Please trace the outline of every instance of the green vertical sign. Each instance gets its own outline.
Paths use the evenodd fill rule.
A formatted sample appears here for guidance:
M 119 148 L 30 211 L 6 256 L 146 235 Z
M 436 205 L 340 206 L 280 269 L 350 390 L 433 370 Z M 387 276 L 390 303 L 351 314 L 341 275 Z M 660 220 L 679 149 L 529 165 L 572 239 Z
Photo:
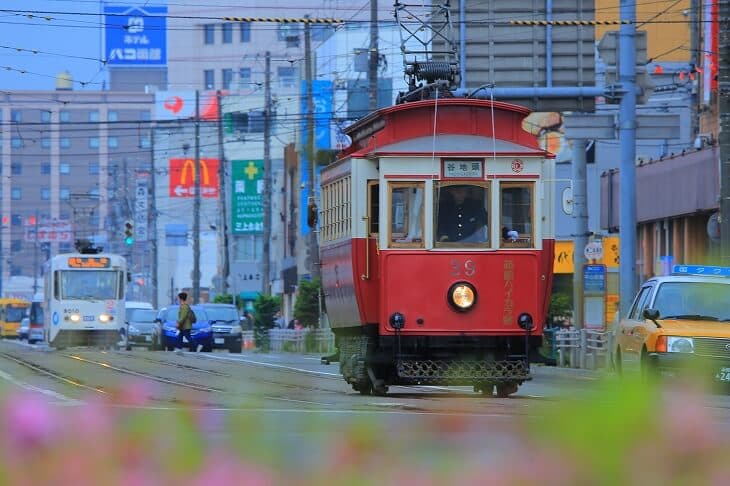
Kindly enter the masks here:
M 232 160 L 232 233 L 237 234 L 251 234 L 263 232 L 263 203 L 264 181 L 263 160 Z

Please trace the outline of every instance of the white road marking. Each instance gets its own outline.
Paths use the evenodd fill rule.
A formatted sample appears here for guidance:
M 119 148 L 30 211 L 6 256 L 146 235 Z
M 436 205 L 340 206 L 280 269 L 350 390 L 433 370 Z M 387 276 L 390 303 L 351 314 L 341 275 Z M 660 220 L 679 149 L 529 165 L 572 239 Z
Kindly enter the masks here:
M 5 380 L 27 390 L 37 392 L 52 398 L 60 400 L 66 404 L 76 404 L 74 403 L 82 404 L 83 402 L 66 396 L 52 390 L 38 387 L 35 386 L 17 379 L 11 375 L 3 371 L 0 371 L 0 378 Z

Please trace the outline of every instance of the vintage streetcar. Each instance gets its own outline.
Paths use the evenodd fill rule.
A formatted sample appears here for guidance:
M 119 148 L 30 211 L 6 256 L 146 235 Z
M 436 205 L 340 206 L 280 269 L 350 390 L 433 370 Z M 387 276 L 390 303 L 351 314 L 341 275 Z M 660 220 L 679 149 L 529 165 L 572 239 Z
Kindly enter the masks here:
M 358 393 L 384 395 L 390 385 L 469 385 L 486 394 L 507 397 L 530 377 L 529 359 L 542 343 L 543 325 L 551 292 L 554 243 L 554 160 L 522 126 L 529 109 L 502 102 L 461 98 L 447 98 L 408 102 L 379 110 L 356 122 L 346 130 L 352 141 L 335 162 L 322 169 L 319 215 L 320 263 L 328 316 L 337 341 L 338 354 L 324 360 L 339 361 L 343 377 Z

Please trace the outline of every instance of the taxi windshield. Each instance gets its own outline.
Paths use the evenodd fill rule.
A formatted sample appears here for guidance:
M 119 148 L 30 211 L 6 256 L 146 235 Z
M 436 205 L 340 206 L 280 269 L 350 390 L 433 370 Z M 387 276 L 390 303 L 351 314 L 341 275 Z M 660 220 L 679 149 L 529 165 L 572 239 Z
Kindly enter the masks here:
M 659 311 L 661 319 L 684 319 L 721 321 L 730 322 L 730 306 L 726 303 L 730 302 L 730 284 L 709 282 L 665 282 L 660 285 L 657 291 L 653 307 Z

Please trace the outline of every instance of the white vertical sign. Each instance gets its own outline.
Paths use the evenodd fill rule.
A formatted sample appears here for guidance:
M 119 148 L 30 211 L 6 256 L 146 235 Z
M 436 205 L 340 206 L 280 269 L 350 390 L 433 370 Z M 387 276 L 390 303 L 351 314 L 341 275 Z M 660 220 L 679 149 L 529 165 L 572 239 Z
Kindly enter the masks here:
M 135 240 L 141 242 L 148 241 L 148 188 L 146 178 L 138 178 L 136 181 L 134 223 Z

